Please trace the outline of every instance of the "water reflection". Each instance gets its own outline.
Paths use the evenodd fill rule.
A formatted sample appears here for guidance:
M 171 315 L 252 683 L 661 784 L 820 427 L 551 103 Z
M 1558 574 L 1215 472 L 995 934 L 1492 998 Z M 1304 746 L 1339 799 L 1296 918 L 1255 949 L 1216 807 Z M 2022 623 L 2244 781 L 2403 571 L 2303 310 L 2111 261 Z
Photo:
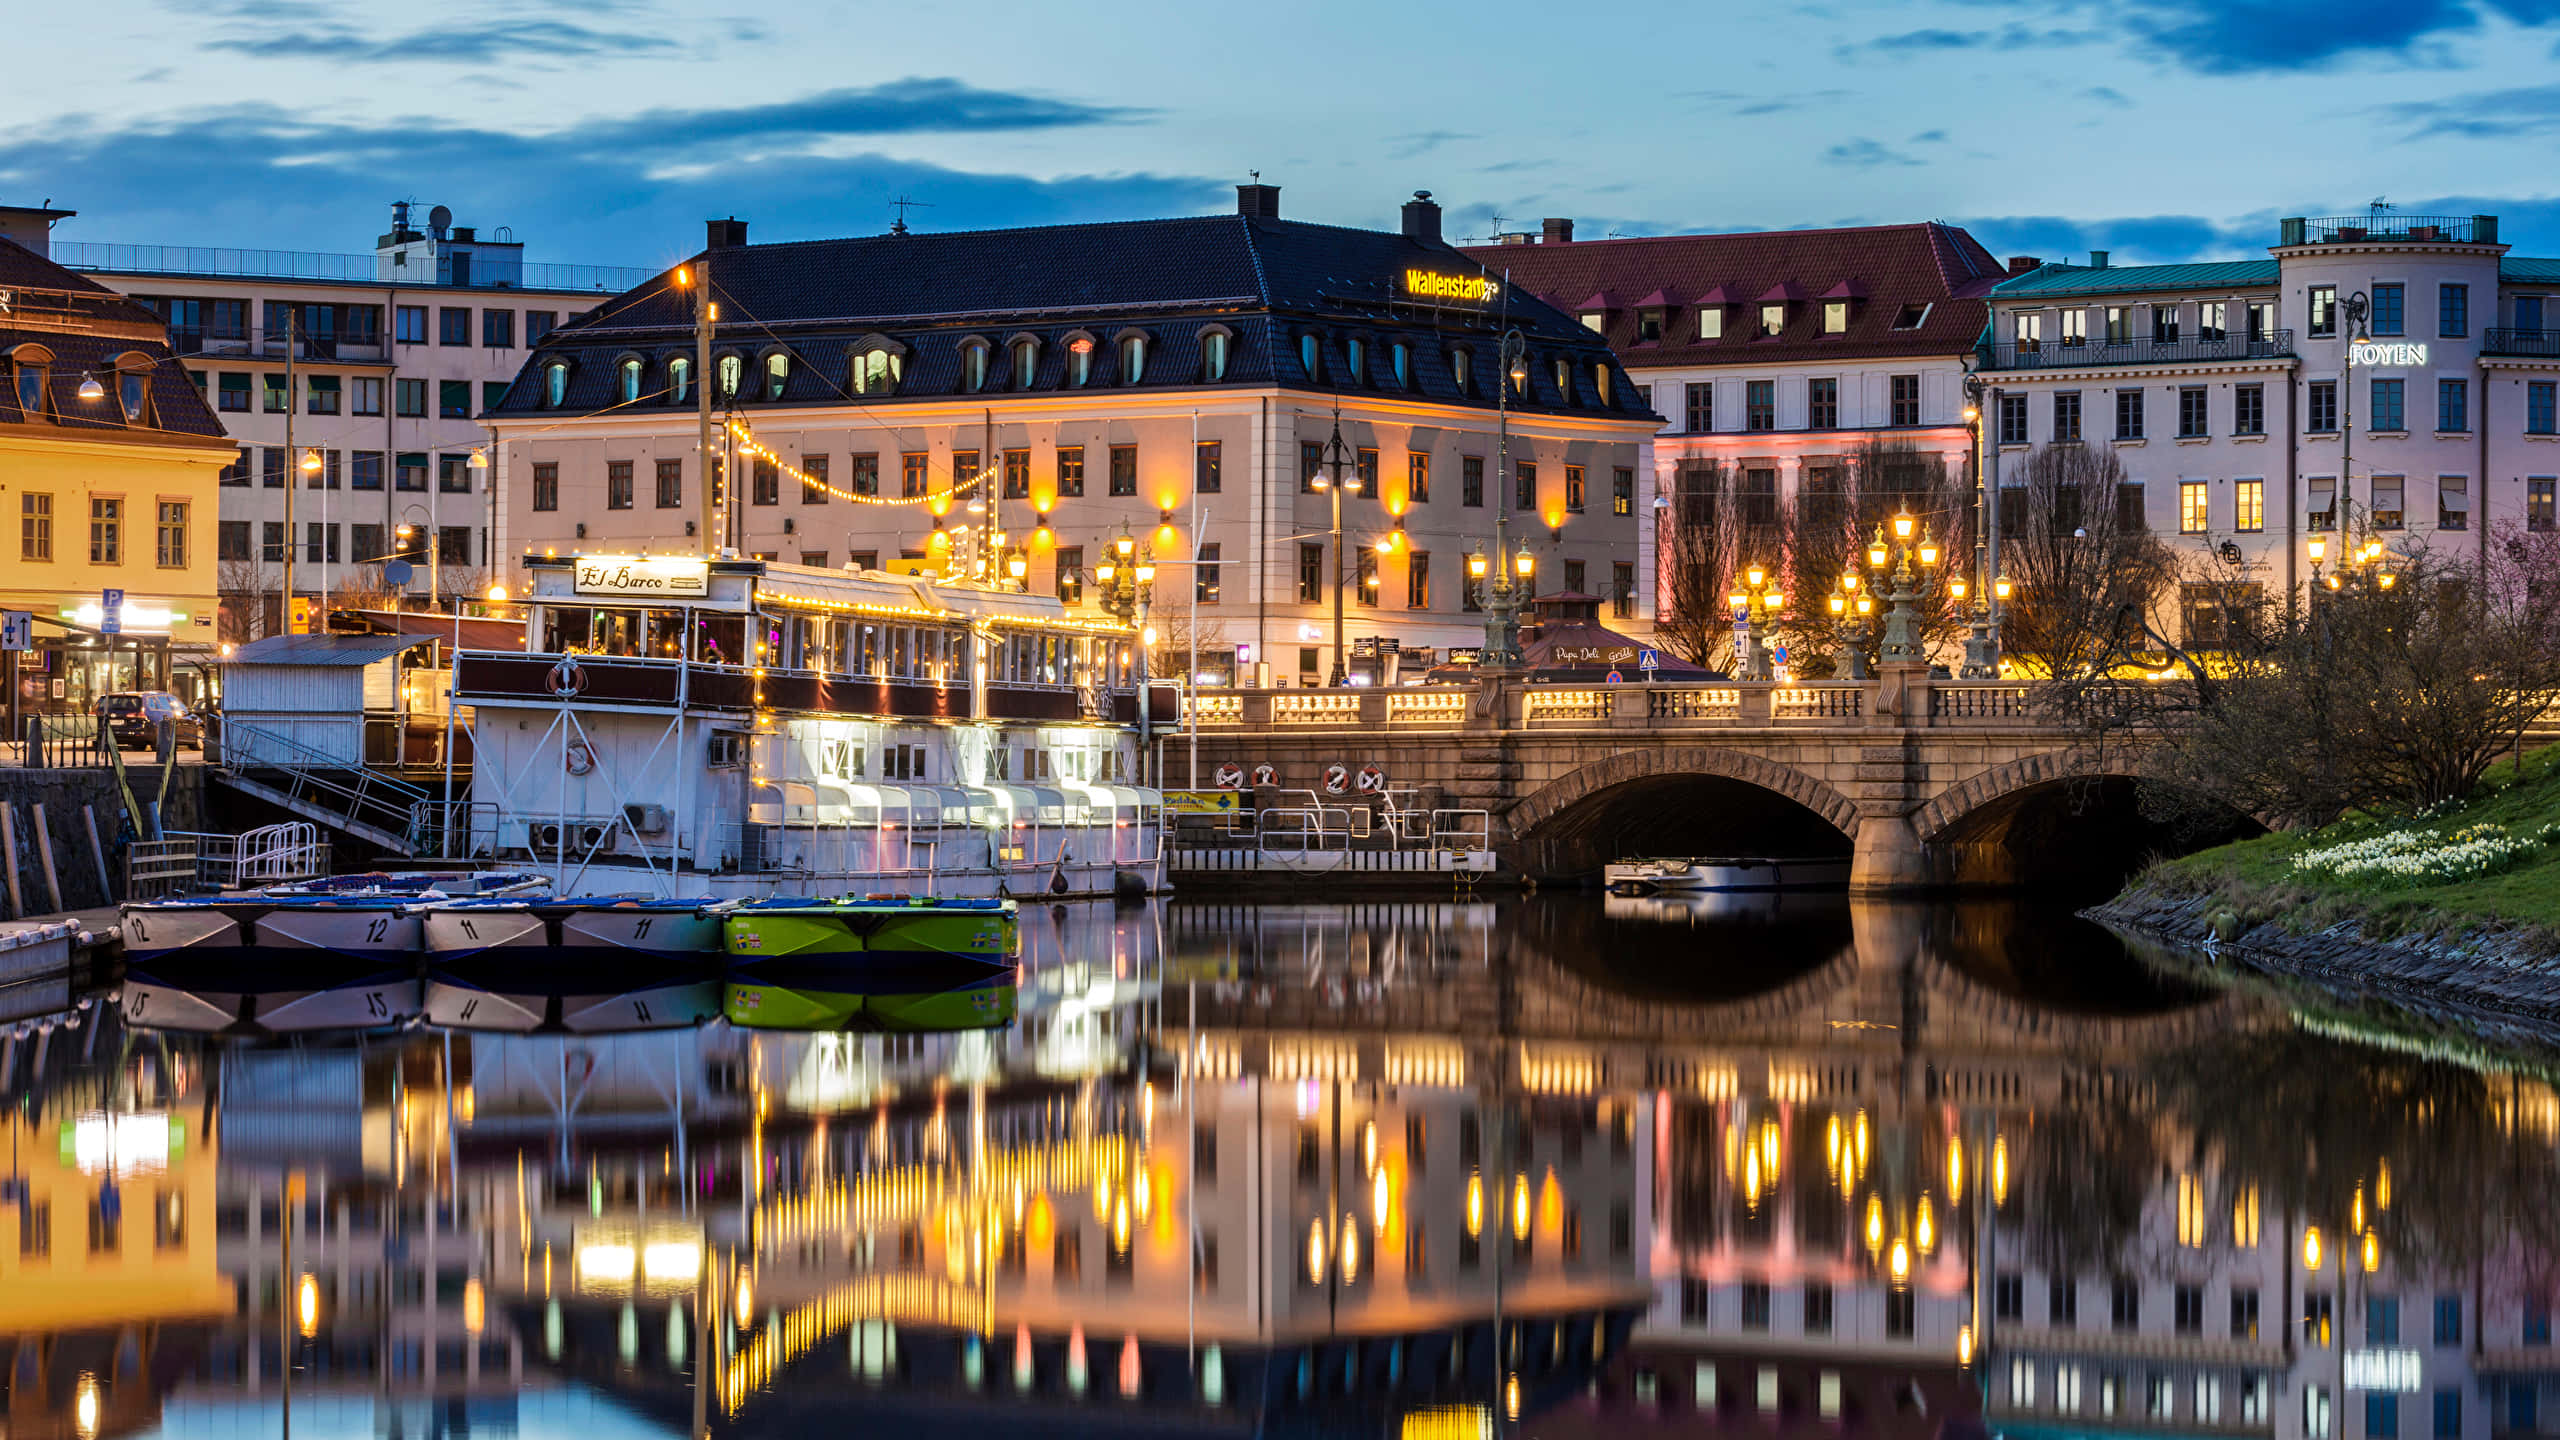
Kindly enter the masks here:
M 633 1435 L 835 1433 L 851 1418 L 947 1431 L 1155 1428 L 1273 1434 L 1698 1431 L 2214 1433 L 2462 1440 L 2536 1432 L 2548 1384 L 2560 1097 L 2526 1069 L 2365 1043 L 2302 1021 L 2274 998 L 2162 974 L 2090 928 L 2021 908 L 1758 904 L 1734 910 L 1571 900 L 1043 908 L 1027 913 L 1022 1020 L 1005 1031 L 939 1036 L 816 1036 L 706 1029 L 595 1037 L 415 1031 L 263 1045 L 125 1028 L 98 1007 L 0 1029 L 7 1169 L 0 1195 L 0 1332 L 8 1436 L 450 1433 Z

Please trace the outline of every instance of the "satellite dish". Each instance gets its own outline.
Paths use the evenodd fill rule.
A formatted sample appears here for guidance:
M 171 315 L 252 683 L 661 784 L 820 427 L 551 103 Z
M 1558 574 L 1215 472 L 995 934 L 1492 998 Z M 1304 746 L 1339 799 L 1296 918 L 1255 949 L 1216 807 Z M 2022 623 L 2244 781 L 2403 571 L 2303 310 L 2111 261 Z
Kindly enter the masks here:
M 438 204 L 429 211 L 428 224 L 430 231 L 440 237 L 450 226 L 453 217 L 449 206 Z
M 408 560 L 394 559 L 384 565 L 384 577 L 387 583 L 394 585 L 406 585 L 411 581 L 415 573 L 414 567 Z

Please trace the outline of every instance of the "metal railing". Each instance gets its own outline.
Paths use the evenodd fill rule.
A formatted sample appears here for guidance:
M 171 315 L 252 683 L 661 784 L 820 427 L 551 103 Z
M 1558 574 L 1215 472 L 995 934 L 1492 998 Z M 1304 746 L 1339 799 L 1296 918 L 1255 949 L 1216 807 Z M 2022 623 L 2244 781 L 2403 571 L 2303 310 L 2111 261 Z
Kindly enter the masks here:
M 271 785 L 291 800 L 330 810 L 349 821 L 412 839 L 410 827 L 420 805 L 430 799 L 426 790 L 306 745 L 265 728 L 230 719 L 225 722 L 220 767 L 226 774 Z
M 2365 215 L 2333 217 L 2288 217 L 2281 220 L 2279 246 L 2396 240 L 2418 242 L 2448 242 L 2493 245 L 2500 242 L 2497 215 L 2421 215 L 2374 211 Z
M 2508 327 L 2488 328 L 2483 333 L 2483 354 L 2560 359 L 2560 329 L 2544 328 L 2524 329 Z
M 203 832 L 165 832 L 165 840 L 189 842 L 195 859 L 194 881 L 199 885 L 224 890 L 310 878 L 329 873 L 333 849 L 311 822 L 294 822 L 255 828 L 237 835 Z
M 2034 342 L 1977 346 L 1978 368 L 1991 371 L 2010 371 L 2156 363 L 2283 358 L 2295 355 L 2293 330 L 2282 329 L 2255 336 L 2228 334 L 2219 338 L 2202 337 L 2162 340 L 2147 337 L 2113 341 L 2094 339 L 2077 342 Z
M 49 247 L 53 262 L 75 270 L 115 274 L 155 274 L 349 282 L 388 285 L 455 285 L 449 266 L 399 266 L 388 256 L 372 254 L 55 241 Z M 637 267 L 518 262 L 475 253 L 475 264 L 458 288 L 620 293 L 644 282 L 659 272 Z

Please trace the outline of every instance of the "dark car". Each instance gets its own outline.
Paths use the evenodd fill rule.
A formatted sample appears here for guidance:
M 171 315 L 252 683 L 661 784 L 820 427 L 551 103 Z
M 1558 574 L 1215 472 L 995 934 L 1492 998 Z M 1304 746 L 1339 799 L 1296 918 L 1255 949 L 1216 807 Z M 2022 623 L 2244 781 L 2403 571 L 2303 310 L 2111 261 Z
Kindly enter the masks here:
M 176 744 L 202 749 L 203 736 L 201 722 L 176 695 L 158 690 L 109 693 L 97 702 L 97 713 L 104 718 L 118 748 L 153 748 L 160 721 L 174 722 Z

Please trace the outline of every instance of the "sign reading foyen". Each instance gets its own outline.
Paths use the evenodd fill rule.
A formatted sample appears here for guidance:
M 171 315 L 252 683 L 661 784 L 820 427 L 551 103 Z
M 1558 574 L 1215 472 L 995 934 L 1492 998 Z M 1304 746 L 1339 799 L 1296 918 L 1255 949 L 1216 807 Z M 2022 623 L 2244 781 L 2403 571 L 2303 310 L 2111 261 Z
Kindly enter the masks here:
M 580 556 L 575 563 L 575 589 L 578 594 L 624 597 L 701 597 L 707 594 L 708 560 L 695 557 Z
M 2415 367 L 2429 365 L 2429 347 L 2422 343 L 2386 343 L 2359 341 L 2350 346 L 2350 364 L 2359 367 Z
M 1488 275 L 1447 274 L 1409 267 L 1403 274 L 1408 295 L 1419 298 L 1473 304 L 1488 304 L 1499 295 L 1501 286 Z

